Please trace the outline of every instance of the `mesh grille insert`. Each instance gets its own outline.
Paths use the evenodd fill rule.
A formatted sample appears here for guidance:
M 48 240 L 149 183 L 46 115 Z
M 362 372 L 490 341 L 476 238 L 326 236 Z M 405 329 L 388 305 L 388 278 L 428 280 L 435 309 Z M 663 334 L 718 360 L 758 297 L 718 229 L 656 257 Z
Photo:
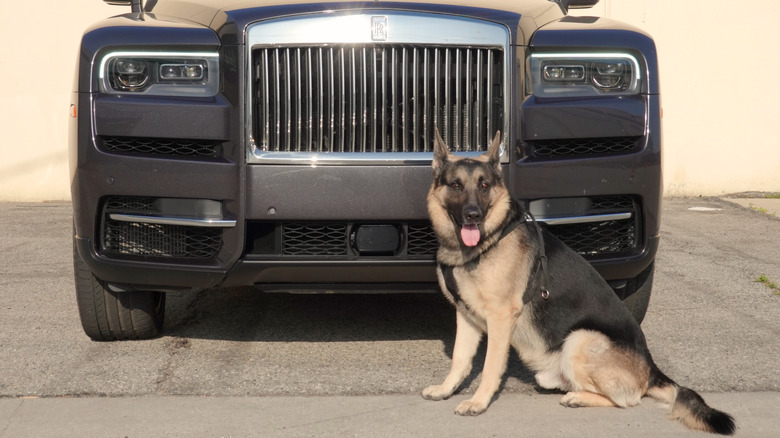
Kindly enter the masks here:
M 610 137 L 569 139 L 537 140 L 529 142 L 530 148 L 534 157 L 546 159 L 567 158 L 581 156 L 598 156 L 631 153 L 640 149 L 642 137 L 633 137 Z
M 114 213 L 145 213 L 154 211 L 154 198 L 146 197 L 117 196 L 109 198 L 106 202 L 106 211 Z
M 202 260 L 214 258 L 221 248 L 223 241 L 223 230 L 219 228 L 212 228 L 119 221 L 110 219 L 109 215 L 114 213 L 144 215 L 155 211 L 154 205 L 155 199 L 150 197 L 116 196 L 107 199 L 105 203 L 102 227 L 101 244 L 102 253 L 109 256 L 138 257 L 147 260 L 151 258 L 172 258 L 192 260 Z
M 222 233 L 221 229 L 165 225 L 131 222 L 124 222 L 107 219 L 104 226 L 104 236 L 102 244 L 104 253 L 113 255 L 176 258 L 191 259 L 208 259 L 214 257 L 220 249 L 222 242 Z
M 601 196 L 601 197 L 592 197 L 592 209 L 600 211 L 598 213 L 603 213 L 607 210 L 611 210 L 632 211 L 636 213 L 635 209 L 636 209 L 633 198 L 629 196 Z
M 282 226 L 282 255 L 330 256 L 347 255 L 347 228 L 345 224 L 301 224 L 289 223 Z
M 220 143 L 216 141 L 208 140 L 176 139 L 135 137 L 106 136 L 101 136 L 103 148 L 110 152 L 126 154 L 179 156 L 198 157 L 216 157 L 218 153 L 217 149 Z
M 422 223 L 420 224 L 410 224 L 408 227 L 407 242 L 408 246 L 407 251 L 409 255 L 435 255 L 438 247 L 437 237 L 430 223 Z
M 560 225 L 549 227 L 550 232 L 583 256 L 593 256 L 624 253 L 632 251 L 636 245 L 635 220 L 608 221 L 592 223 Z
M 399 233 L 400 243 L 397 251 L 392 254 L 379 254 L 361 253 L 356 240 L 358 231 L 362 227 L 369 224 L 345 222 L 313 222 L 291 223 L 249 222 L 247 234 L 248 244 L 248 254 L 268 256 L 339 257 L 395 257 L 399 258 L 432 259 L 438 247 L 437 239 L 429 221 L 406 223 L 388 223 L 379 225 L 391 225 Z

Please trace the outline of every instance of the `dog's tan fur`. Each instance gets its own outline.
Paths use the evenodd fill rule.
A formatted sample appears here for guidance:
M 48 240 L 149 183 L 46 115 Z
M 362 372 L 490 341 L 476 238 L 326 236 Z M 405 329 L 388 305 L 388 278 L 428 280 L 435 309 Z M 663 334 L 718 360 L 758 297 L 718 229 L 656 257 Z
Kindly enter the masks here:
M 551 346 L 550 334 L 543 331 L 532 310 L 525 310 L 524 293 L 534 275 L 539 245 L 545 245 L 524 225 L 507 228 L 507 217 L 515 212 L 509 192 L 503 184 L 498 156 L 500 133 L 496 135 L 487 153 L 477 158 L 464 158 L 451 155 L 436 131 L 433 183 L 427 198 L 430 217 L 440 243 L 437 255 L 439 283 L 444 294 L 457 308 L 457 328 L 450 372 L 442 383 L 425 388 L 422 393 L 425 399 L 438 400 L 449 398 L 471 372 L 472 362 L 484 332 L 488 338 L 486 356 L 480 384 L 473 396 L 457 406 L 456 413 L 463 415 L 478 415 L 486 410 L 499 387 L 507 362 L 510 346 L 514 347 L 541 387 L 566 391 L 560 404 L 570 407 L 596 406 L 627 407 L 638 405 L 643 396 L 649 395 L 674 405 L 673 415 L 693 429 L 731 433 L 734 426 L 730 416 L 711 409 L 702 402 L 677 402 L 679 386 L 658 371 L 650 358 L 638 326 L 619 302 L 605 284 L 593 286 L 586 282 L 582 286 L 586 290 L 569 293 L 586 294 L 589 287 L 598 287 L 617 314 L 618 322 L 627 324 L 634 337 L 619 344 L 601 331 L 583 328 L 569 330 L 559 347 Z M 460 219 L 454 213 L 464 203 L 477 205 L 483 214 L 479 215 L 480 241 L 472 247 L 459 237 Z M 702 412 L 714 412 L 723 424 L 716 427 L 701 419 Z M 464 216 L 463 225 L 473 219 Z

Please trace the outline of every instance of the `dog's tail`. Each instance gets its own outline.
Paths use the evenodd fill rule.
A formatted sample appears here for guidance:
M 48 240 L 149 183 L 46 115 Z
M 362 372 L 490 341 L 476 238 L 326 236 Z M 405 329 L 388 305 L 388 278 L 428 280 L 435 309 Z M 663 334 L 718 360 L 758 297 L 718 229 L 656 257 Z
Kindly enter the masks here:
M 656 369 L 651 375 L 651 383 L 648 389 L 648 396 L 672 405 L 671 418 L 679 420 L 689 429 L 732 436 L 735 432 L 735 425 L 733 417 L 726 413 L 712 408 L 706 404 L 702 397 L 693 390 L 679 385 Z

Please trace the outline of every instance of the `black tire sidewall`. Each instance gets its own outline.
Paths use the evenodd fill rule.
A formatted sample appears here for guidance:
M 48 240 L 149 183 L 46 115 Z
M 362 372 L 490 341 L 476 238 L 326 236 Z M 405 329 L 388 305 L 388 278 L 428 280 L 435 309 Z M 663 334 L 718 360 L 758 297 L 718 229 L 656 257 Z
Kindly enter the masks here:
M 83 329 L 90 338 L 97 341 L 148 339 L 158 336 L 162 332 L 165 303 L 165 294 L 157 291 L 130 291 L 116 292 L 111 290 L 91 272 L 77 250 L 74 237 L 74 246 L 73 250 L 75 287 L 78 310 Z

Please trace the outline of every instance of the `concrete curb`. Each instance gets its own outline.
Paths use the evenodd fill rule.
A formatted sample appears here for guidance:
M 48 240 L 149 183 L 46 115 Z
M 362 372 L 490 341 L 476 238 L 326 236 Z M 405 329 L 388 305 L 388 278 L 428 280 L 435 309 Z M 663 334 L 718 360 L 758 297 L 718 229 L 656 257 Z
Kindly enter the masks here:
M 768 214 L 773 216 L 780 217 L 780 198 L 735 198 L 723 197 L 724 200 L 742 207 L 751 209 Z
M 478 417 L 459 417 L 453 413 L 454 407 L 467 396 L 459 394 L 447 401 L 429 402 L 416 395 L 298 397 L 218 397 L 172 396 L 101 398 L 0 398 L 0 437 L 149 437 L 304 436 L 345 437 L 451 436 L 618 437 L 704 437 L 704 434 L 689 431 L 676 422 L 667 418 L 668 406 L 646 398 L 641 406 L 628 409 L 566 409 L 558 404 L 560 394 L 501 394 L 485 414 Z M 774 411 L 780 400 L 780 392 L 759 393 L 718 393 L 702 394 L 708 403 L 733 415 L 738 425 L 737 435 L 753 437 L 775 437 L 780 423 Z

